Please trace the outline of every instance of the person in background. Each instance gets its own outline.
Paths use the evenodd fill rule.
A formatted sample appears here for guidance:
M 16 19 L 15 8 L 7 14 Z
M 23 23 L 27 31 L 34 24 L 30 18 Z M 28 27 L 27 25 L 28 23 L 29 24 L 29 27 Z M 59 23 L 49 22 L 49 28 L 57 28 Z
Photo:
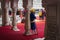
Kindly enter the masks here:
M 35 21 L 36 18 L 34 14 L 35 14 L 35 9 L 32 8 L 30 11 L 30 20 L 31 26 L 32 34 L 37 34 L 36 26 Z
M 41 9 L 39 13 L 37 14 L 39 14 L 39 18 L 43 20 L 44 20 L 44 18 L 46 15 L 46 11 L 42 9 Z
M 40 10 L 38 14 L 39 14 L 39 19 L 40 19 L 44 18 L 42 17 L 43 15 L 42 14 L 42 10 Z
M 22 17 L 23 15 L 21 23 L 25 23 L 25 18 L 27 11 L 25 8 L 22 12 Z
M 44 9 L 42 9 L 42 19 L 45 19 L 46 15 L 46 10 Z

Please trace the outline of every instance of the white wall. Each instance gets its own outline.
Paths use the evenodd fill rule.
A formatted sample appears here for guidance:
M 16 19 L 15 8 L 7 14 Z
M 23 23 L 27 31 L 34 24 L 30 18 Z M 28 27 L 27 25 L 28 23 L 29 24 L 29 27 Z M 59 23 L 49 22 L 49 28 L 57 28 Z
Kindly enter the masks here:
M 38 9 L 42 9 L 42 0 L 33 0 L 33 8 Z M 24 8 L 22 7 L 23 3 L 22 0 L 19 0 L 18 5 L 18 9 L 20 8 Z
M 42 0 L 33 0 L 33 8 L 37 9 L 41 9 L 42 7 Z M 23 4 L 22 0 L 19 0 L 18 5 L 18 9 L 21 8 L 23 8 L 22 4 L 23 6 Z M 0 4 L 0 9 L 1 7 L 1 2 Z
M 23 3 L 22 0 L 19 0 L 18 5 L 18 9 L 23 8 L 23 5 L 22 7 Z
M 42 0 L 33 0 L 33 8 L 37 9 L 41 9 L 42 7 Z

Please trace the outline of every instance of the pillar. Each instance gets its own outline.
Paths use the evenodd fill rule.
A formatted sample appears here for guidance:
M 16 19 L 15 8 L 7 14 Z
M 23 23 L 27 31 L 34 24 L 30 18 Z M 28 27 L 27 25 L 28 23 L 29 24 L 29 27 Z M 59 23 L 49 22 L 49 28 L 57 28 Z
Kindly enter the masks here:
M 45 40 L 56 40 L 57 39 L 58 29 L 58 25 L 57 27 L 58 23 L 57 25 L 58 21 L 57 23 L 58 18 L 57 20 L 58 16 L 57 13 L 58 15 L 57 10 L 57 0 L 51 0 L 53 1 L 49 0 L 44 0 L 42 1 L 43 3 L 42 2 L 44 8 L 45 6 L 46 9 L 46 13 L 47 11 L 46 16 L 46 21 L 45 32 L 44 31 L 45 35 L 44 33 L 45 37 Z
M 2 26 L 10 25 L 9 24 L 9 14 L 8 16 L 9 10 L 9 0 L 1 0 L 2 12 Z
M 12 16 L 12 30 L 16 31 L 20 31 L 19 30 L 17 27 L 16 16 L 17 11 L 18 7 L 18 0 L 11 0 L 11 6 L 13 15 Z
M 23 6 L 27 12 L 26 11 L 25 20 L 25 35 L 31 35 L 30 28 L 30 11 L 29 11 L 33 4 L 32 5 L 33 1 L 34 0 L 23 0 Z
M 57 4 L 57 31 L 58 29 L 57 34 L 56 40 L 60 40 L 60 0 L 59 0 Z

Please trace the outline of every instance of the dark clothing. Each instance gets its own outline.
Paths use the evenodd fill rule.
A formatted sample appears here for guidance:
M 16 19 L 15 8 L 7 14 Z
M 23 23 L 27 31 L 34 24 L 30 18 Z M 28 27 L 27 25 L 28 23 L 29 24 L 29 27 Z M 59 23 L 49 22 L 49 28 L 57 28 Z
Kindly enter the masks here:
M 35 17 L 34 13 L 31 13 L 30 16 L 30 20 L 32 21 L 37 18 Z
M 19 11 L 17 11 L 16 15 L 19 15 Z
M 31 22 L 31 29 L 34 30 L 36 29 L 36 26 L 34 21 L 32 24 Z
M 42 16 L 38 16 L 41 18 L 42 18 L 42 21 L 46 15 L 46 11 L 45 13 L 42 9 Z
M 9 10 L 9 15 L 11 15 L 11 10 Z
M 35 17 L 34 13 L 31 13 L 30 16 L 30 20 L 32 23 L 31 24 L 31 29 L 33 30 L 37 29 L 36 28 L 35 22 L 32 22 L 33 21 L 37 18 Z
M 46 12 L 44 11 L 42 11 L 42 18 L 43 20 L 46 15 Z

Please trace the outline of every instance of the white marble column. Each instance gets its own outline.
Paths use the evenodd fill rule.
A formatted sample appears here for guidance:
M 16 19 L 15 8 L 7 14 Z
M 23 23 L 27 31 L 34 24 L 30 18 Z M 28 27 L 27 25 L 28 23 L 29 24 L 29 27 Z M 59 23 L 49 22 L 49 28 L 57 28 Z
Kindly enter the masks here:
M 17 27 L 16 16 L 18 5 L 18 0 L 11 0 L 11 6 L 13 15 L 12 16 L 12 30 L 16 31 L 20 31 L 19 30 Z
M 30 8 L 31 8 L 33 4 L 31 3 L 34 1 L 30 0 L 25 0 L 27 1 L 23 0 L 23 6 L 27 12 L 26 11 L 25 20 L 25 35 L 31 35 L 30 28 L 31 24 L 30 26 Z
M 2 26 L 10 25 L 9 24 L 9 14 L 8 16 L 9 12 L 9 0 L 1 0 L 2 12 Z

